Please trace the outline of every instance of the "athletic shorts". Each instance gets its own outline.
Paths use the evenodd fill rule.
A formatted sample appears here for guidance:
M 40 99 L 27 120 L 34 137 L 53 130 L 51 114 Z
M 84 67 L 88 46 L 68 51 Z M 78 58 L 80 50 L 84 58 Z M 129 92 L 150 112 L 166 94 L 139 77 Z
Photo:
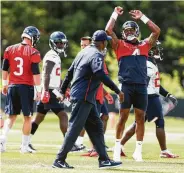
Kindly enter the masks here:
M 9 115 L 17 115 L 21 113 L 21 109 L 22 111 L 24 116 L 31 116 L 33 115 L 34 91 L 34 87 L 29 85 L 19 84 L 15 84 L 17 85 L 12 85 L 8 86 L 8 91 L 6 99 L 5 113 Z
M 146 118 L 148 121 L 149 122 L 153 120 L 153 119 L 157 117 L 159 119 L 163 119 L 162 106 L 160 101 L 159 96 L 151 96 L 153 97 L 148 96 L 148 105 L 146 113 Z
M 56 97 L 54 93 L 51 92 L 54 90 L 50 89 L 49 88 L 50 98 L 49 103 L 43 104 L 40 100 L 37 104 L 37 112 L 41 113 L 42 114 L 46 115 L 48 111 L 52 110 L 56 115 L 61 111 L 64 111 L 64 104 L 59 102 L 59 101 Z
M 121 103 L 120 108 L 122 109 L 126 109 L 131 108 L 131 105 L 133 105 L 133 107 L 141 110 L 146 111 L 147 109 L 148 100 L 147 89 L 147 85 L 141 84 L 127 84 L 123 83 L 121 87 L 121 91 L 124 92 L 124 101 L 125 102 Z

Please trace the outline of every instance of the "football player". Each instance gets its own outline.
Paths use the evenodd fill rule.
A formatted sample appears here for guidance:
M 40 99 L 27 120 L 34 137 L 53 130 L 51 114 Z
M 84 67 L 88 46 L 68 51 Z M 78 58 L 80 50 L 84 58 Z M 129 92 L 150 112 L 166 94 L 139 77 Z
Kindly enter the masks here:
M 128 118 L 131 106 L 133 105 L 135 114 L 136 124 L 136 147 L 133 156 L 136 161 L 142 161 L 142 145 L 144 134 L 144 120 L 145 112 L 147 108 L 148 97 L 147 92 L 147 71 L 146 64 L 148 53 L 151 48 L 155 43 L 160 34 L 160 28 L 147 17 L 139 10 L 131 10 L 129 13 L 133 20 L 140 20 L 148 26 L 152 33 L 147 39 L 140 41 L 138 39 L 140 33 L 139 28 L 136 22 L 132 21 L 128 21 L 123 24 L 122 29 L 122 39 L 118 39 L 116 35 L 113 30 L 116 20 L 118 16 L 123 14 L 123 8 L 118 6 L 114 10 L 107 24 L 106 29 L 107 34 L 112 37 L 112 47 L 117 57 L 119 67 L 118 78 L 121 85 L 121 91 L 125 93 L 125 101 L 121 104 L 120 109 L 120 116 L 117 124 L 116 133 L 116 138 L 113 156 L 114 160 L 120 161 L 121 144 L 120 143 L 124 130 L 126 122 Z
M 40 124 L 44 119 L 49 110 L 51 110 L 56 114 L 59 119 L 59 123 L 60 129 L 64 137 L 67 130 L 68 124 L 68 118 L 67 114 L 64 110 L 64 104 L 59 102 L 56 95 L 53 92 L 54 89 L 59 90 L 61 83 L 61 60 L 60 56 L 62 57 L 66 57 L 66 50 L 68 43 L 67 37 L 64 33 L 59 31 L 55 31 L 50 35 L 49 42 L 50 49 L 46 54 L 43 59 L 42 80 L 42 92 L 41 99 L 42 100 L 37 103 L 37 113 L 32 125 L 31 135 L 34 135 Z M 29 147 L 34 150 L 35 150 L 31 144 L 30 142 Z
M 33 85 L 36 85 L 37 93 L 37 99 L 39 99 L 41 94 L 39 63 L 41 60 L 40 53 L 35 47 L 40 37 L 40 32 L 36 27 L 32 26 L 27 26 L 24 30 L 21 36 L 23 42 L 7 47 L 4 53 L 4 56 L 2 68 L 2 84 L 3 86 L 2 93 L 7 96 L 6 100 L 5 113 L 9 115 L 7 121 L 6 119 L 1 138 L 1 152 L 4 152 L 6 149 L 7 136 L 9 131 L 12 127 L 18 115 L 22 110 L 24 118 L 23 126 L 22 131 L 23 133 L 22 138 L 22 142 L 20 152 L 23 153 L 30 153 L 35 152 L 28 147 L 29 141 L 29 137 L 31 129 L 31 118 L 33 114 L 34 93 L 34 89 Z
M 156 127 L 156 136 L 158 140 L 160 147 L 161 151 L 160 156 L 162 158 L 174 158 L 178 157 L 178 156 L 170 152 L 167 148 L 166 144 L 166 140 L 165 129 L 164 130 L 165 124 L 162 105 L 160 101 L 159 96 L 160 95 L 168 99 L 173 103 L 174 107 L 177 105 L 177 99 L 160 85 L 160 76 L 156 61 L 157 60 L 163 60 L 162 55 L 162 51 L 161 42 L 157 41 L 155 46 L 151 49 L 149 53 L 149 57 L 147 62 L 148 80 L 148 88 L 147 86 L 148 92 L 148 108 L 147 106 L 145 121 L 152 122 L 154 122 Z M 121 141 L 121 145 L 125 145 L 125 144 L 135 133 L 136 123 L 134 123 L 129 127 L 128 127 L 126 132 Z M 122 150 L 121 156 L 125 156 L 124 152 Z

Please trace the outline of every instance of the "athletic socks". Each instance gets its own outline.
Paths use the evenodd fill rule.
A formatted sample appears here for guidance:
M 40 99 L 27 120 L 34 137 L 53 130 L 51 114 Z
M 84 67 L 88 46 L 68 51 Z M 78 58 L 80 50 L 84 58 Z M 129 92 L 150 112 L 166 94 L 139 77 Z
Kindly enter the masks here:
M 136 147 L 135 151 L 138 152 L 142 153 L 142 147 L 143 141 L 136 141 Z
M 75 144 L 78 145 L 78 146 L 83 144 L 83 141 L 84 137 L 78 136 L 77 140 L 76 140 Z
M 22 146 L 28 146 L 28 145 L 30 141 L 30 135 L 22 135 Z

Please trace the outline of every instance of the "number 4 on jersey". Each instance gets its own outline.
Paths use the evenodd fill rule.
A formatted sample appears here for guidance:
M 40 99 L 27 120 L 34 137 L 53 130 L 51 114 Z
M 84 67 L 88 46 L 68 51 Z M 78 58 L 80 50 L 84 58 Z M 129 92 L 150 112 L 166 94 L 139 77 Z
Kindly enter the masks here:
M 140 50 L 137 48 L 136 48 L 133 53 L 132 55 L 140 55 Z

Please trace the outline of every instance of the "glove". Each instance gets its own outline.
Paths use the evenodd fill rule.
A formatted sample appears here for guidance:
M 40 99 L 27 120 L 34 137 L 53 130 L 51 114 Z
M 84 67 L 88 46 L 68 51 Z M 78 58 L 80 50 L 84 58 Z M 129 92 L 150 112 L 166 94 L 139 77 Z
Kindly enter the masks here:
M 44 103 L 48 103 L 50 99 L 50 93 L 47 91 L 43 91 L 41 95 L 41 102 Z
M 171 94 L 168 94 L 167 98 L 176 106 L 177 106 L 178 102 L 176 98 L 176 97 Z
M 111 97 L 111 93 L 110 95 L 109 93 L 105 95 L 106 100 L 107 98 L 108 104 L 113 104 L 114 102 L 114 100 L 112 96 Z
M 65 93 L 65 98 L 71 99 L 70 98 L 70 88 L 67 88 L 66 92 Z

